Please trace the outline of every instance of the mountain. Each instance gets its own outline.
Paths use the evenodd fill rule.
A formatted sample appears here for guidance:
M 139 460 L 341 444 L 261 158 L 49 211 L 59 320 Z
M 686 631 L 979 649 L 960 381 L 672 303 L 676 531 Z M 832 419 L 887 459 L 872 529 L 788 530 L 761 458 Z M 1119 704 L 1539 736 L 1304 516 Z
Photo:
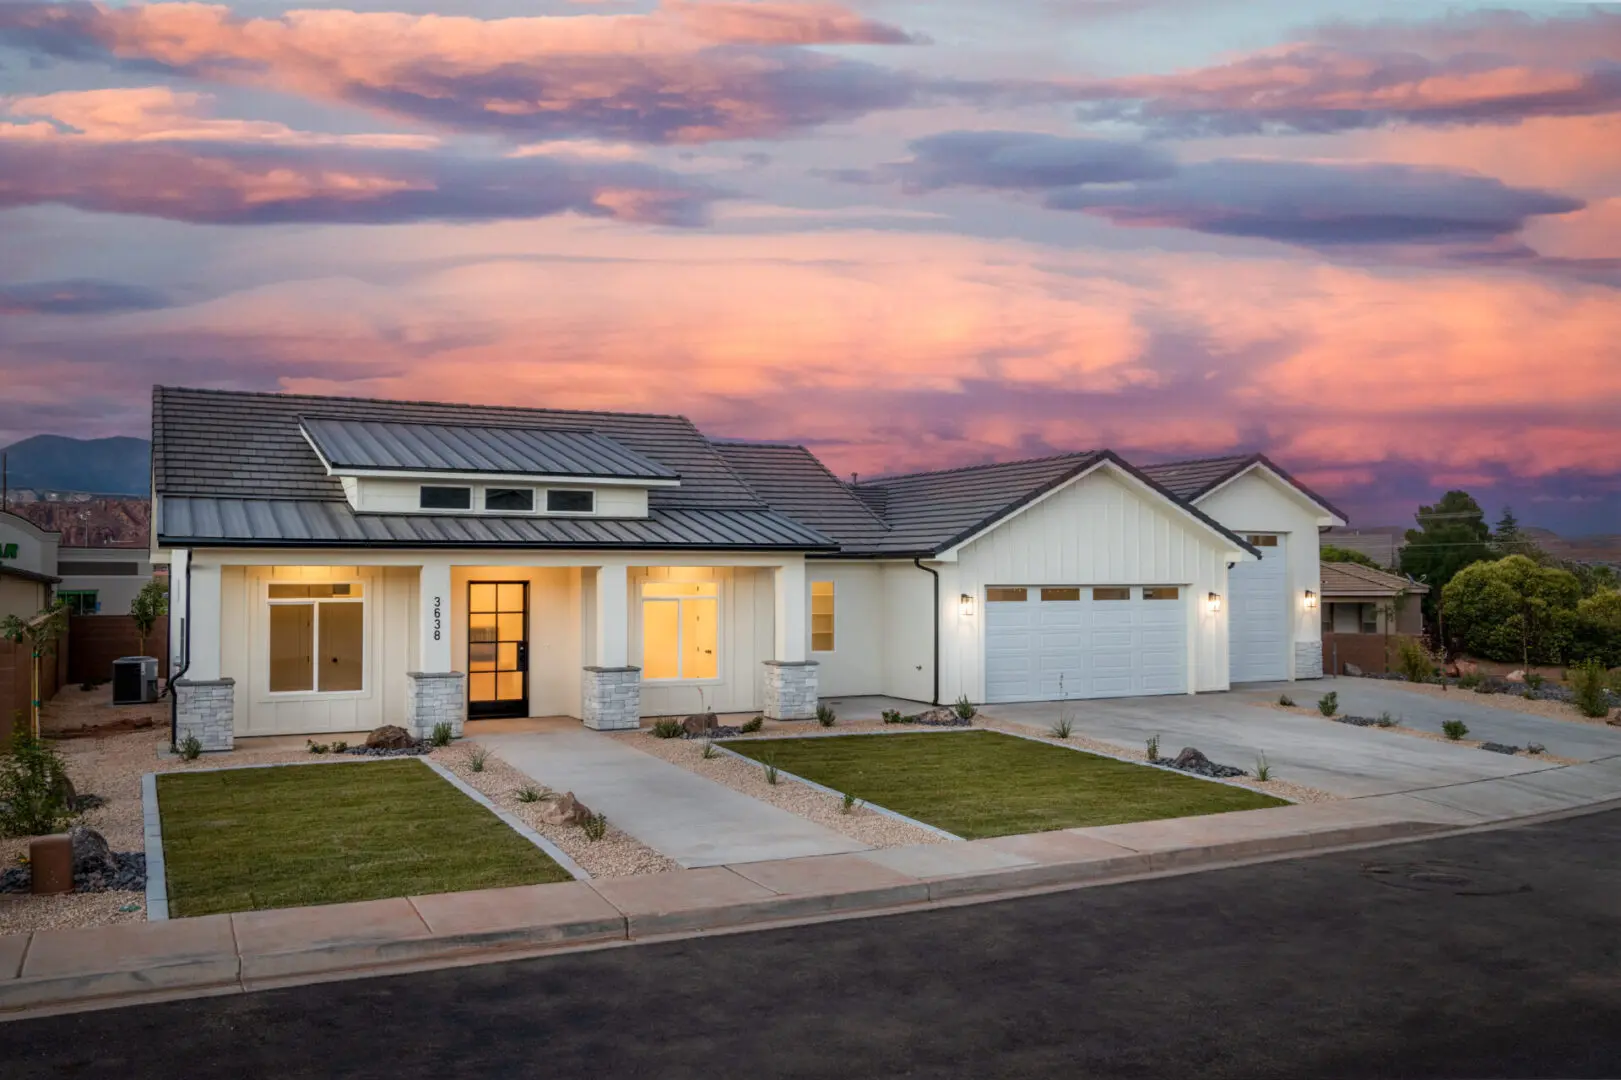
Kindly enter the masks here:
M 13 490 L 25 488 L 54 491 L 85 492 L 104 495 L 145 496 L 149 494 L 151 446 L 147 440 L 129 437 L 115 437 L 87 440 L 55 435 L 37 435 L 0 449 L 7 457 L 7 484 Z

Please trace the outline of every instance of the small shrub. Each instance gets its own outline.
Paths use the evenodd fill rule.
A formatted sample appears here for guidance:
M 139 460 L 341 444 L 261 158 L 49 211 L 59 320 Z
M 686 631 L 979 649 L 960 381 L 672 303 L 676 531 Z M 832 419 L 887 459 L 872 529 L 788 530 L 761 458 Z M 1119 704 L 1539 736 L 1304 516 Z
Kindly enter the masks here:
M 742 733 L 758 733 L 763 729 L 764 721 L 764 716 L 757 716 L 741 726 Z
M 1157 734 L 1148 738 L 1146 744 L 1147 760 L 1151 762 L 1157 762 L 1160 758 L 1159 747 L 1160 749 L 1160 738 Z
M 1450 719 L 1442 723 L 1443 733 L 1448 740 L 1457 741 L 1465 737 L 1469 730 L 1467 726 L 1462 720 Z
M 608 824 L 607 818 L 601 812 L 587 816 L 581 823 L 580 827 L 588 841 L 595 843 L 600 841 L 605 837 Z
M 685 733 L 681 722 L 674 719 L 662 719 L 655 722 L 651 730 L 652 736 L 662 739 L 673 739 L 682 737 Z
M 1049 727 L 1049 734 L 1058 739 L 1067 739 L 1073 734 L 1073 723 L 1068 716 L 1062 716 Z
M 824 704 L 819 704 L 816 711 L 816 718 L 820 726 L 827 728 L 835 726 L 837 719 L 835 711 L 831 707 Z
M 320 755 L 326 754 L 330 748 L 326 743 L 316 743 L 307 739 L 307 749 L 311 754 Z
M 522 803 L 530 804 L 541 801 L 545 797 L 545 793 L 538 787 L 532 784 L 526 784 L 518 790 L 516 797 Z
M 431 746 L 438 748 L 448 746 L 452 740 L 453 734 L 452 726 L 447 722 L 442 722 L 435 725 L 431 731 L 429 741 Z
M 899 710 L 887 709 L 882 711 L 882 721 L 886 724 L 899 724 L 904 722 L 903 714 Z
M 778 768 L 774 761 L 768 760 L 764 762 L 764 773 L 766 781 L 769 785 L 775 786 L 778 784 L 779 774 Z
M 971 703 L 966 695 L 962 695 L 952 707 L 957 716 L 964 720 L 972 720 L 977 714 L 977 708 Z
M 1543 744 L 1532 742 L 1527 744 L 1526 748 L 1526 753 L 1533 756 L 1541 755 L 1546 752 L 1546 748 Z
M 1461 688 L 1474 690 L 1481 686 L 1485 681 L 1484 676 L 1477 672 L 1469 672 L 1460 675 L 1457 681 L 1457 685 Z
M 1398 642 L 1397 657 L 1397 669 L 1408 682 L 1419 683 L 1428 681 L 1433 673 L 1435 666 L 1433 659 L 1420 642 L 1412 638 L 1403 638 Z
M 340 740 L 333 743 L 331 749 L 334 754 L 341 754 L 346 753 L 349 748 L 349 744 L 345 741 Z
M 1291 708 L 1296 707 L 1296 703 L 1288 694 L 1281 694 L 1278 700 L 1278 704 L 1283 707 Z
M 202 752 L 202 745 L 200 739 L 194 734 L 189 734 L 177 744 L 176 751 L 183 760 L 190 761 L 198 760 Z
M 1323 695 L 1318 703 L 1318 710 L 1324 717 L 1334 717 L 1339 711 L 1337 692 L 1332 691 Z
M 1484 676 L 1478 676 L 1478 682 L 1470 688 L 1477 694 L 1487 695 L 1497 692 L 1489 679 Z
M 1257 760 L 1255 774 L 1257 781 L 1267 781 L 1271 779 L 1270 765 L 1264 753 Z
M 1399 722 L 1391 714 L 1388 710 L 1382 712 L 1375 722 L 1378 727 L 1385 728 L 1391 728 L 1397 726 Z
M 474 746 L 469 753 L 468 758 L 469 767 L 472 772 L 479 773 L 485 771 L 489 753 L 487 749 L 481 746 Z
M 845 793 L 842 798 L 841 811 L 846 814 L 852 813 L 862 805 L 851 793 Z
M 1609 706 L 1605 691 L 1606 671 L 1597 661 L 1591 660 L 1571 670 L 1570 679 L 1574 695 L 1573 702 L 1581 715 L 1591 718 L 1603 718 L 1609 713 Z
M 704 740 L 701 755 L 704 760 L 710 760 L 719 756 L 719 751 L 710 740 Z
M 1536 691 L 1540 690 L 1546 681 L 1544 676 L 1538 673 L 1530 672 L 1524 676 L 1524 682 L 1527 688 L 1532 691 Z
M 64 762 L 46 742 L 19 731 L 14 738 L 11 752 L 0 757 L 0 836 L 32 836 L 56 833 L 66 827 L 73 817 L 72 790 Z

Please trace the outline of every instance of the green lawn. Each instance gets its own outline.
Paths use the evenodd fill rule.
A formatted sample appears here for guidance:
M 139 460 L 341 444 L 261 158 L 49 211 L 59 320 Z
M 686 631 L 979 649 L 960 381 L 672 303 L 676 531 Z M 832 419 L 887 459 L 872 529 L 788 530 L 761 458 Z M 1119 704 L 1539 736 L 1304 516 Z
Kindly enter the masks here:
M 408 760 L 163 774 L 157 780 L 168 893 L 173 916 L 186 916 L 364 900 L 570 880 L 570 875 L 548 856 L 419 761 Z
M 1245 789 L 993 732 L 969 732 L 728 741 L 728 749 L 968 839 L 1288 805 L 1281 800 Z

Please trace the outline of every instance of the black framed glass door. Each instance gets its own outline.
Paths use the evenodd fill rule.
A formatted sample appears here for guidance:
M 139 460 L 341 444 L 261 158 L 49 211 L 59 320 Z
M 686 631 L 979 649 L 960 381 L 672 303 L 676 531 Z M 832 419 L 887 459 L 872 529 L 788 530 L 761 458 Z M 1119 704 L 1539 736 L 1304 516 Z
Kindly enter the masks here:
M 475 719 L 528 717 L 528 582 L 470 582 L 469 586 L 468 661 L 469 717 Z

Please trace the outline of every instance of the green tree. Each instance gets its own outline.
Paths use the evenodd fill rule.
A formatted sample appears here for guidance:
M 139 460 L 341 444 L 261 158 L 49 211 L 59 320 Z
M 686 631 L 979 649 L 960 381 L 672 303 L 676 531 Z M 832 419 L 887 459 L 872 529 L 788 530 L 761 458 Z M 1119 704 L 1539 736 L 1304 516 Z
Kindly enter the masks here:
M 1439 621 L 1438 613 L 1443 602 L 1444 587 L 1463 568 L 1492 557 L 1489 541 L 1491 533 L 1479 504 L 1464 491 L 1448 491 L 1434 506 L 1421 506 L 1415 516 L 1419 528 L 1408 530 L 1400 558 L 1400 570 L 1431 587 L 1423 602 L 1425 616 L 1433 624 Z M 1452 636 L 1447 626 L 1447 636 Z
M 1443 590 L 1448 631 L 1471 655 L 1523 664 L 1560 662 L 1571 652 L 1581 590 L 1575 577 L 1563 569 L 1543 567 L 1526 556 L 1514 555 L 1492 562 L 1479 562 L 1459 570 Z
M 1574 631 L 1569 659 L 1576 661 L 1596 661 L 1608 667 L 1621 667 L 1621 591 L 1603 588 L 1581 599 L 1577 605 Z
M 1378 563 L 1366 554 L 1355 550 L 1339 547 L 1335 545 L 1324 543 L 1320 550 L 1320 561 L 1326 563 L 1331 562 L 1354 563 L 1377 569 L 1381 569 Z
M 1492 545 L 1500 557 L 1515 554 L 1522 554 L 1539 562 L 1544 561 L 1544 554 L 1539 546 L 1521 528 L 1517 518 L 1510 506 L 1505 505 L 1498 521 L 1492 531 L 1491 538 Z
M 168 585 L 166 578 L 156 577 L 146 583 L 131 602 L 130 614 L 138 633 L 141 653 L 145 654 L 147 640 L 157 620 L 168 613 Z
M 31 656 L 31 698 L 29 732 L 32 738 L 39 738 L 39 721 L 41 705 L 40 662 L 43 657 L 54 654 L 57 642 L 67 632 L 69 610 L 65 602 L 59 599 L 50 606 L 27 619 L 12 614 L 0 621 L 0 637 L 27 648 Z

